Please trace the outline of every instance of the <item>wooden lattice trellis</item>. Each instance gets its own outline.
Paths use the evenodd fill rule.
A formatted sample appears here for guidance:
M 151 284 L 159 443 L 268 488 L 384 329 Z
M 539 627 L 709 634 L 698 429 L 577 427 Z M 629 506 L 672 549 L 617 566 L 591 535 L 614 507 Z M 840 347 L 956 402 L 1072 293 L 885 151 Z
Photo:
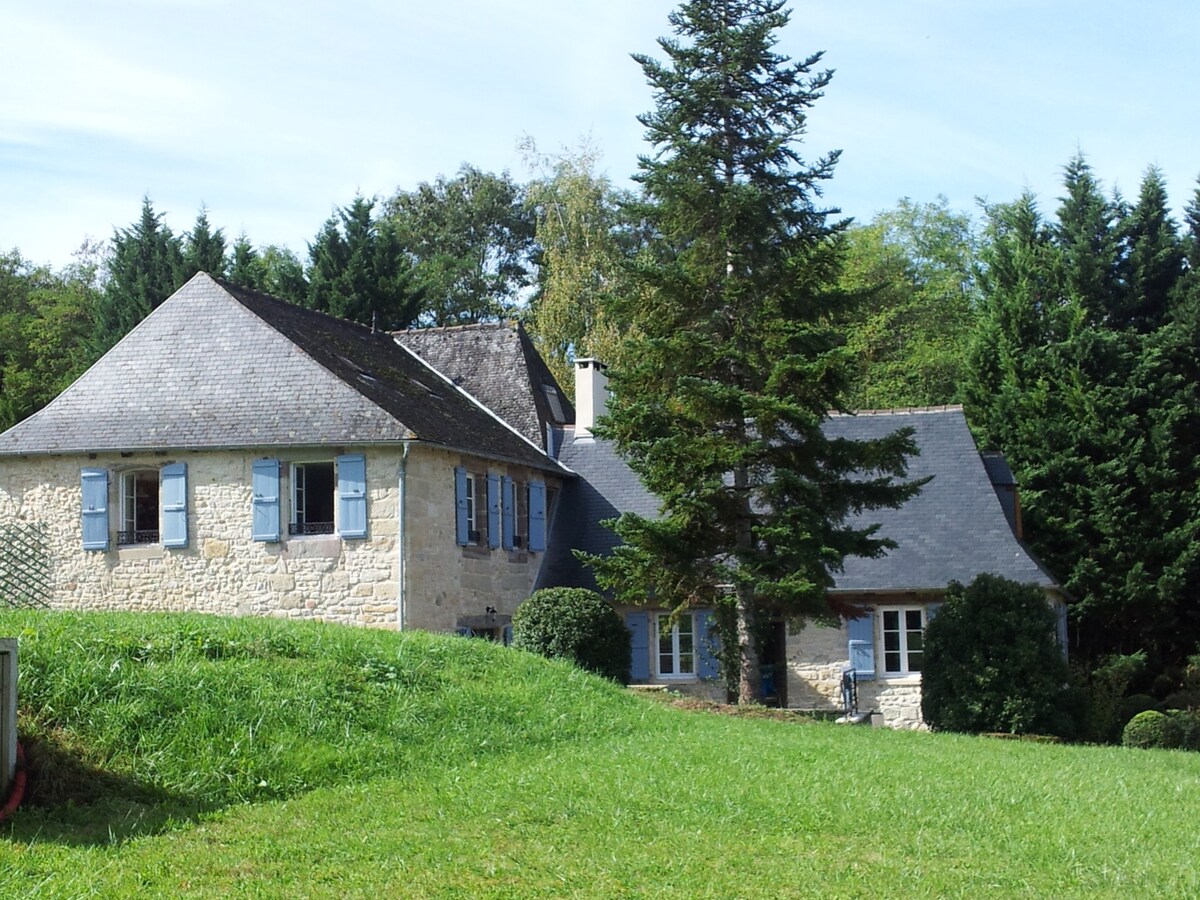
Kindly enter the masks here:
M 48 607 L 51 597 L 51 559 L 46 531 L 43 525 L 11 521 L 0 523 L 0 606 L 19 607 Z

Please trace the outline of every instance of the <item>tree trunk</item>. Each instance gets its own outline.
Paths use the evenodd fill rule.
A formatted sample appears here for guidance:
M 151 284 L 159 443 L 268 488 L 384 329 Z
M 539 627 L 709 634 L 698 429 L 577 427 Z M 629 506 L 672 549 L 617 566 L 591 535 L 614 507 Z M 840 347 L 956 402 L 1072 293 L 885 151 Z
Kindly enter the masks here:
M 736 619 L 739 654 L 739 677 L 738 704 L 758 703 L 760 696 L 761 671 L 758 650 L 755 641 L 756 598 L 754 585 L 739 580 L 736 590 Z M 739 557 L 748 557 L 753 548 L 753 520 L 749 494 L 749 476 L 745 466 L 737 466 L 733 473 L 734 488 L 740 499 L 741 508 L 736 527 L 736 543 Z
M 738 585 L 736 596 L 737 637 L 739 648 L 739 671 L 738 704 L 746 704 L 758 702 L 760 698 L 761 673 L 759 656 L 754 639 L 754 594 L 753 587 L 748 585 Z

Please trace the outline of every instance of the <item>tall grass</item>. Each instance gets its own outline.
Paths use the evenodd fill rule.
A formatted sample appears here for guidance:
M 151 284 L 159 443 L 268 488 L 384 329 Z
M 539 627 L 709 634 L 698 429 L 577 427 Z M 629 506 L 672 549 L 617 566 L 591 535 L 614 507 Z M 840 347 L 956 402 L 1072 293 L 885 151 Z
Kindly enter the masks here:
M 432 760 L 462 760 L 633 727 L 611 713 L 634 702 L 618 689 L 564 665 L 554 665 L 492 645 L 418 633 L 409 635 L 266 620 L 147 614 L 10 613 L 0 617 L 0 629 L 20 636 L 21 722 L 35 770 L 44 759 L 53 762 L 33 779 L 32 801 L 43 805 L 91 801 L 116 788 L 163 797 L 200 810 L 230 803 L 285 798 L 316 787 L 400 774 Z M 79 763 L 83 777 L 71 779 L 71 759 Z
M 33 682 L 22 687 L 26 721 L 102 772 L 119 772 L 125 781 L 83 805 L 22 809 L 0 845 L 0 896 L 63 897 L 633 897 L 1200 896 L 1200 754 L 1038 744 L 684 713 L 644 701 L 567 667 L 475 641 L 263 622 L 179 617 L 42 615 L 0 618 L 0 631 L 19 625 Z M 124 802 L 114 789 L 147 788 L 141 800 Z

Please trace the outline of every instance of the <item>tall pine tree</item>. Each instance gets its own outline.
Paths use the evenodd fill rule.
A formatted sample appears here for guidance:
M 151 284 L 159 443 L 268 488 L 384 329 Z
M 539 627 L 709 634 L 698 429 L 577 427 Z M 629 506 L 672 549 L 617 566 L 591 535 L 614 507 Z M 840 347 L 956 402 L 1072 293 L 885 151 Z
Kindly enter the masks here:
M 674 607 L 715 606 L 726 652 L 724 663 L 743 703 L 757 699 L 762 631 L 772 619 L 830 615 L 827 590 L 845 555 L 878 555 L 885 545 L 870 529 L 854 528 L 845 521 L 851 511 L 899 504 L 917 489 L 895 483 L 913 446 L 906 433 L 873 443 L 829 441 L 820 430 L 829 410 L 839 408 L 846 383 L 845 361 L 826 321 L 841 299 L 834 288 L 839 266 L 838 228 L 814 202 L 834 167 L 836 152 L 807 164 L 797 153 L 808 109 L 820 97 L 831 73 L 815 71 L 820 53 L 795 63 L 773 51 L 777 34 L 790 19 L 780 0 L 690 0 L 669 16 L 676 36 L 659 40 L 668 62 L 635 55 L 654 91 L 655 109 L 641 118 L 654 153 L 641 158 L 639 178 L 647 198 L 640 211 L 656 236 L 638 269 L 645 288 L 636 295 L 643 332 L 634 338 L 624 367 L 612 370 L 613 399 L 604 431 L 663 505 L 657 521 L 625 514 L 615 526 L 624 543 L 613 556 L 596 562 L 598 577 L 623 600 Z
M 410 264 L 400 245 L 394 224 L 387 218 L 373 216 L 374 202 L 358 195 L 349 207 L 341 209 L 326 222 L 309 248 L 308 292 L 304 305 L 333 315 L 390 330 L 406 328 L 415 321 L 419 309 L 419 295 L 410 288 L 412 277 Z
M 206 208 L 202 207 L 198 214 L 192 230 L 185 235 L 183 245 L 181 278 L 185 282 L 198 272 L 203 271 L 215 277 L 221 278 L 225 277 L 226 263 L 225 256 L 226 246 L 223 230 L 219 228 L 214 231 L 209 222 Z
M 94 327 L 89 349 L 94 360 L 102 355 L 183 284 L 183 251 L 181 242 L 153 208 L 150 198 L 145 197 L 139 221 L 128 228 L 115 230 L 112 240 L 112 251 L 106 261 L 107 277 L 104 292 L 94 314 Z

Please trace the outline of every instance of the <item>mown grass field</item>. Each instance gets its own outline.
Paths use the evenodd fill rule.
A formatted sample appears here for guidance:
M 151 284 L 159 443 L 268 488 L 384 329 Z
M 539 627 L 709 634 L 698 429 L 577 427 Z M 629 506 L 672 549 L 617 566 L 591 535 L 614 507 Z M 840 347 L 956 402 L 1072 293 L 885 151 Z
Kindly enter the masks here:
M 729 717 L 668 708 L 554 663 L 476 641 L 262 621 L 180 616 L 0 614 L 0 632 L 22 638 L 22 725 L 34 758 L 33 802 L 0 828 L 0 897 L 631 897 L 1200 896 L 1200 754 L 1064 746 Z

